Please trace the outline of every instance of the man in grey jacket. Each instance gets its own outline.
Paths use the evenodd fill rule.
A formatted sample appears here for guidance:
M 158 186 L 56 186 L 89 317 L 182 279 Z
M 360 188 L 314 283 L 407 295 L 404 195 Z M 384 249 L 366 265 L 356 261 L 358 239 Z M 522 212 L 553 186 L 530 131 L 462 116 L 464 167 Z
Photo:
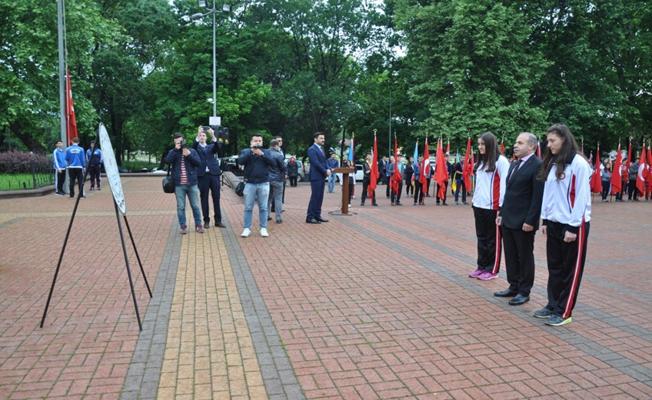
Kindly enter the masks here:
M 273 139 L 270 143 L 269 154 L 273 161 L 273 162 L 269 169 L 270 192 L 268 209 L 271 209 L 272 202 L 274 202 L 275 212 L 275 223 L 282 223 L 283 201 L 283 188 L 285 179 L 286 171 L 284 156 L 280 148 L 280 144 L 277 139 Z

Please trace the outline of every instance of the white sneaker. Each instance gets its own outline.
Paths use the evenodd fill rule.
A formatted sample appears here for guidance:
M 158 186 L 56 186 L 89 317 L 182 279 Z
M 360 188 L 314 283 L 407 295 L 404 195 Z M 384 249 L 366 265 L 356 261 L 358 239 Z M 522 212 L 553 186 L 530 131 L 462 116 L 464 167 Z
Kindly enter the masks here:
M 248 228 L 244 228 L 240 236 L 244 238 L 249 237 L 251 233 L 251 230 Z
M 264 237 L 269 237 L 269 234 L 266 228 L 261 228 L 260 231 L 261 236 Z

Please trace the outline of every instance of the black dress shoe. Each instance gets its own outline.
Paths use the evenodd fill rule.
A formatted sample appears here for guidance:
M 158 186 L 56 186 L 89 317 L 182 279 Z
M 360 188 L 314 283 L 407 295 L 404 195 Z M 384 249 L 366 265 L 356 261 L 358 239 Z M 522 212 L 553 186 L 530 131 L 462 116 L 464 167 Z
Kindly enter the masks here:
M 319 221 L 321 223 L 325 223 L 329 221 L 320 217 L 315 220 Z
M 518 292 L 510 290 L 509 288 L 504 290 L 495 292 L 494 295 L 496 297 L 513 297 L 517 295 L 517 293 Z
M 517 295 L 509 301 L 509 304 L 515 306 L 521 305 L 524 304 L 529 301 L 529 296 L 526 296 L 519 294 Z
M 215 226 L 221 228 L 226 228 L 226 227 L 223 223 L 219 222 L 217 222 L 216 221 Z
M 313 218 L 312 219 L 308 219 L 307 218 L 306 223 L 311 224 L 318 224 L 322 223 L 318 220 Z

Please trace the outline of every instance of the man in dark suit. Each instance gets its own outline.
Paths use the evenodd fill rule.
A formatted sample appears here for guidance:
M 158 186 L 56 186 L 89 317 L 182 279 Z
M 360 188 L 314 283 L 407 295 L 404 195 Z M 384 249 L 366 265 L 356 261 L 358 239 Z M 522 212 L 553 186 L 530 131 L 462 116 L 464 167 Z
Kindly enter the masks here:
M 199 126 L 198 133 L 193 147 L 197 152 L 201 162 L 197 169 L 198 185 L 200 193 L 201 205 L 204 224 L 204 229 L 210 228 L 209 203 L 209 190 L 213 201 L 214 215 L 214 222 L 216 227 L 223 228 L 220 203 L 220 181 L 222 173 L 219 162 L 214 155 L 222 156 L 222 144 L 218 141 L 212 128 Z M 212 143 L 207 143 L 207 136 L 209 133 L 212 138 Z
M 542 163 L 534 154 L 538 141 L 535 135 L 528 133 L 520 133 L 513 148 L 516 159 L 511 165 L 507 176 L 506 189 L 503 204 L 497 218 L 497 224 L 501 226 L 509 288 L 495 293 L 496 297 L 514 297 L 509 301 L 509 305 L 521 305 L 529 301 L 529 294 L 534 282 L 534 261 L 533 248 L 535 233 L 538 228 L 541 209 L 544 182 L 537 180 L 536 176 Z
M 325 178 L 331 175 L 332 171 L 327 166 L 327 159 L 324 147 L 325 137 L 323 132 L 318 132 L 313 135 L 314 143 L 309 148 L 307 152 L 310 164 L 310 171 L 309 173 L 311 185 L 311 196 L 307 212 L 306 222 L 312 224 L 317 224 L 329 221 L 321 217 L 321 209 L 323 201 L 325 181 Z

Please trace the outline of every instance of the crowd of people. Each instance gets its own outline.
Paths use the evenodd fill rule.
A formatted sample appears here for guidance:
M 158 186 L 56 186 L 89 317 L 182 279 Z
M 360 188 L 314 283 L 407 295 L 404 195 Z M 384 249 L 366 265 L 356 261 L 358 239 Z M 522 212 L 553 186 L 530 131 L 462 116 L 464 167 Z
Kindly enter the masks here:
M 487 131 L 477 139 L 478 155 L 473 160 L 472 172 L 474 176 L 472 204 L 477 246 L 476 266 L 467 276 L 483 281 L 497 279 L 504 247 L 508 287 L 493 294 L 497 297 L 509 298 L 509 305 L 518 306 L 527 303 L 534 283 L 534 241 L 537 230 L 546 237 L 546 253 L 549 276 L 547 286 L 548 299 L 546 305 L 534 313 L 533 317 L 546 319 L 548 325 L 559 326 L 571 323 L 584 268 L 591 217 L 591 181 L 599 172 L 603 186 L 602 200 L 609 193 L 612 165 L 608 158 L 596 171 L 581 152 L 569 128 L 561 123 L 547 129 L 545 154 L 540 158 L 536 153 L 540 145 L 537 136 L 527 132 L 519 134 L 513 146 L 513 157 L 510 161 L 500 152 L 495 135 Z M 185 208 L 188 197 L 197 234 L 211 227 L 209 193 L 213 206 L 213 222 L 216 227 L 223 227 L 220 203 L 221 170 L 219 159 L 223 147 L 210 127 L 199 127 L 195 141 L 189 147 L 180 133 L 174 136 L 174 146 L 165 157 L 175 183 L 178 221 L 181 235 L 188 232 Z M 374 178 L 386 184 L 386 195 L 392 206 L 401 206 L 403 187 L 415 206 L 423 205 L 438 167 L 446 169 L 446 179 L 435 179 L 433 195 L 437 205 L 446 206 L 449 180 L 456 205 L 467 205 L 467 168 L 458 160 L 451 164 L 448 153 L 437 153 L 446 160 L 433 169 L 430 160 L 418 155 L 415 148 L 415 158 L 385 157 L 376 161 L 372 154 L 367 154 L 364 161 L 360 207 L 369 199 L 372 206 L 378 206 Z M 252 234 L 253 210 L 257 204 L 260 236 L 269 237 L 268 222 L 272 220 L 271 212 L 275 213 L 275 223 L 282 223 L 286 177 L 292 187 L 297 185 L 298 165 L 293 156 L 286 162 L 282 137 L 276 135 L 264 149 L 262 136 L 254 133 L 247 148 L 241 150 L 237 162 L 243 169 L 244 222 L 241 237 L 246 238 Z M 341 164 L 335 155 L 327 155 L 324 132 L 316 132 L 306 154 L 310 164 L 308 175 L 311 191 L 305 223 L 320 224 L 328 222 L 322 215 L 322 205 L 326 186 L 329 193 L 334 192 L 336 171 Z M 57 193 L 61 194 L 66 168 L 70 177 L 70 195 L 74 196 L 75 180 L 81 185 L 83 169 L 88 167 L 91 174 L 91 188 L 100 189 L 99 170 L 102 161 L 101 152 L 94 144 L 85 153 L 76 140 L 66 150 L 60 141 L 53 156 L 58 178 Z M 617 200 L 622 201 L 625 190 L 630 200 L 638 199 L 636 180 L 640 175 L 640 166 L 634 162 L 626 166 L 630 171 Z M 349 204 L 354 195 L 355 174 L 350 174 L 349 181 L 339 183 L 349 185 Z M 349 160 L 343 160 L 342 166 L 355 167 Z

